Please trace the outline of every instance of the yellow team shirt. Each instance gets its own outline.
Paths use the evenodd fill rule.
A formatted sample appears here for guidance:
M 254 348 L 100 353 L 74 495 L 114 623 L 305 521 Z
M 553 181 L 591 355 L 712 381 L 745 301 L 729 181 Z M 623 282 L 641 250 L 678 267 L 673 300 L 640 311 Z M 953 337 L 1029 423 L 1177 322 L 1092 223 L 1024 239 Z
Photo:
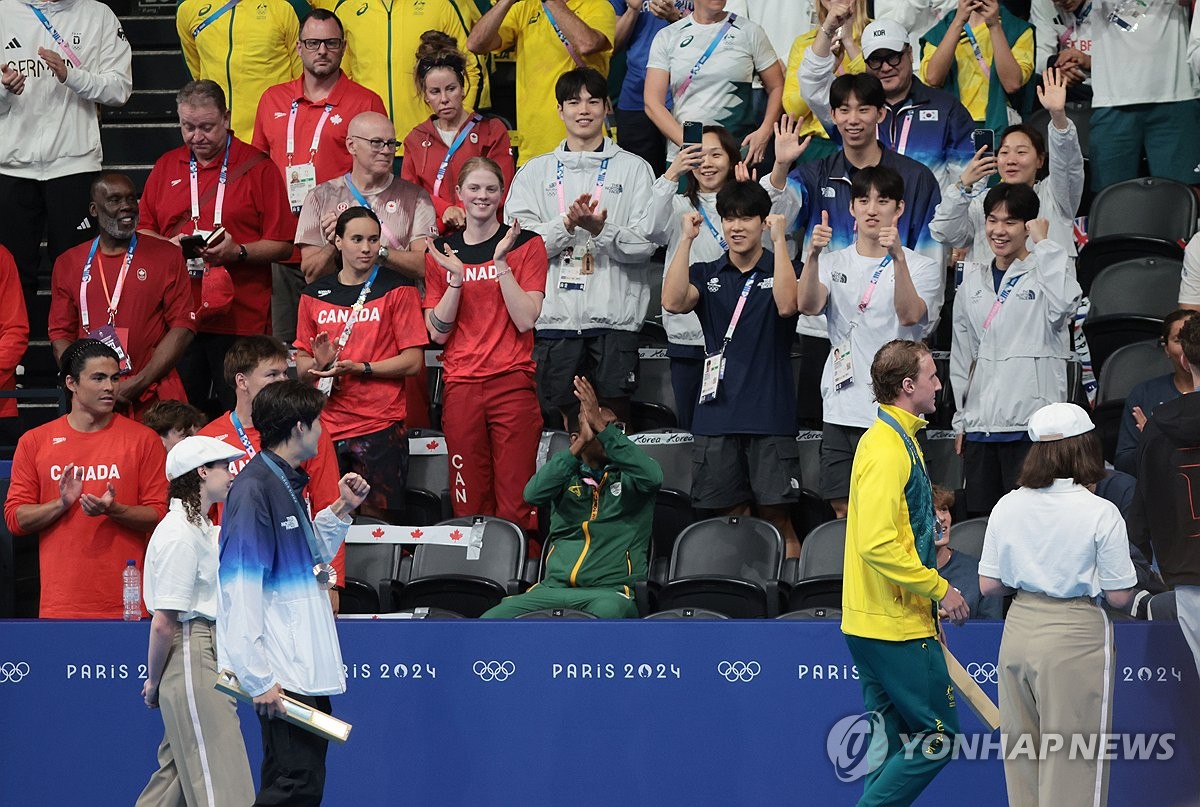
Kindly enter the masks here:
M 517 128 L 518 165 L 523 165 L 534 157 L 553 151 L 566 136 L 564 124 L 558 114 L 554 88 L 559 77 L 577 66 L 544 13 L 540 0 L 519 0 L 509 11 L 499 30 L 503 50 L 510 50 L 515 44 Z M 567 7 L 590 27 L 600 32 L 608 39 L 609 47 L 599 53 L 581 57 L 585 65 L 594 68 L 607 76 L 615 35 L 616 19 L 614 10 L 609 0 L 567 0 Z
M 794 119 L 805 120 L 798 133 L 801 139 L 810 135 L 829 140 L 829 135 L 803 99 L 800 87 L 799 76 L 800 65 L 806 52 L 815 40 L 818 29 L 813 30 L 796 38 L 790 50 L 787 64 L 783 97 L 783 110 Z M 861 74 L 865 72 L 865 63 L 861 54 L 861 42 L 858 43 L 860 51 L 858 56 L 847 63 L 844 53 L 840 53 L 834 68 L 836 75 L 851 74 Z
M 438 29 L 454 38 L 467 58 L 467 77 L 464 89 L 464 107 L 469 111 L 489 103 L 486 72 L 482 59 L 466 51 L 468 31 L 481 16 L 473 0 L 313 0 L 312 6 L 335 12 L 345 29 L 348 44 L 341 66 L 349 77 L 379 94 L 395 127 L 397 141 L 403 141 L 410 131 L 430 116 L 431 112 L 416 84 L 416 55 L 423 32 Z M 396 153 L 403 154 L 402 146 Z
M 975 121 L 984 121 L 987 117 L 987 108 L 990 79 L 984 75 L 969 41 L 964 35 L 960 38 L 955 51 L 955 59 L 958 71 L 959 99 Z M 1031 27 L 1021 35 L 1011 50 L 1020 70 L 1023 84 L 1029 81 L 1034 69 L 1034 31 Z M 994 53 L 989 30 L 986 24 L 970 27 L 976 37 L 984 62 L 994 71 Z M 937 48 L 937 43 L 925 42 L 920 72 L 921 80 L 925 81 L 927 66 Z
M 259 0 L 240 2 L 193 37 L 192 32 L 205 18 L 225 5 L 224 0 L 183 0 L 177 10 L 176 26 L 187 65 L 193 79 L 211 79 L 223 88 L 231 115 L 231 126 L 240 139 L 251 143 L 258 103 L 262 94 L 268 87 L 295 79 L 301 74 L 302 64 L 296 48 L 299 36 L 299 20 L 293 7 L 285 0 Z

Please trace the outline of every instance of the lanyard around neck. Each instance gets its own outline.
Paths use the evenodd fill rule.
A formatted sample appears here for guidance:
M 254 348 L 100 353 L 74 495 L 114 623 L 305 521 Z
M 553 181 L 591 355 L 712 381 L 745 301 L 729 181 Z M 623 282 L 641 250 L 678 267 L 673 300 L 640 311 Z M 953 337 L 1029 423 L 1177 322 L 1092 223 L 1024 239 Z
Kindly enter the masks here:
M 374 211 L 373 205 L 367 200 L 365 196 L 353 183 L 351 173 L 347 173 L 344 177 L 345 184 L 359 205 L 375 212 L 379 218 L 382 236 L 388 243 L 391 249 L 400 249 L 400 243 L 394 234 L 384 222 L 383 217 L 378 211 Z
M 232 140 L 232 134 L 228 134 L 226 146 L 218 179 L 218 187 L 215 201 L 213 227 L 214 231 L 221 226 L 224 200 L 228 174 L 228 163 Z M 190 154 L 189 167 L 189 181 L 191 200 L 191 213 L 194 229 L 199 229 L 200 213 L 200 205 L 198 187 L 198 163 L 193 150 Z
M 476 124 L 482 120 L 482 116 L 476 112 L 460 131 L 450 146 L 437 171 L 435 182 L 433 188 L 432 195 L 437 198 L 450 162 Z
M 87 298 L 87 288 L 91 280 L 91 268 L 96 257 L 99 246 L 100 239 L 98 235 L 93 242 L 83 269 L 80 290 L 80 311 L 82 328 L 85 334 L 90 332 L 89 308 Z M 129 243 L 115 287 L 113 296 L 108 301 L 108 323 L 113 325 L 118 308 L 127 274 L 130 267 L 137 242 L 137 237 L 135 232 Z M 101 278 L 105 285 L 105 294 L 108 299 L 107 286 L 101 269 Z
M 286 146 L 287 164 L 289 168 L 293 163 L 293 158 L 295 151 L 295 127 L 299 104 L 299 99 L 294 99 L 291 105 L 286 136 Z M 333 108 L 332 104 L 326 103 L 315 129 L 310 146 L 309 162 L 313 162 L 319 147 L 320 136 Z
M 51 37 L 54 42 L 59 48 L 73 67 L 81 67 L 81 59 L 56 29 L 42 10 L 36 6 L 29 6 L 33 12 L 38 18 Z
M 566 216 L 566 205 L 564 185 L 565 169 L 561 161 L 557 161 L 556 171 L 556 188 L 560 215 Z M 592 202 L 598 205 L 603 193 L 604 183 L 610 158 L 605 157 L 601 162 L 594 188 L 591 195 Z

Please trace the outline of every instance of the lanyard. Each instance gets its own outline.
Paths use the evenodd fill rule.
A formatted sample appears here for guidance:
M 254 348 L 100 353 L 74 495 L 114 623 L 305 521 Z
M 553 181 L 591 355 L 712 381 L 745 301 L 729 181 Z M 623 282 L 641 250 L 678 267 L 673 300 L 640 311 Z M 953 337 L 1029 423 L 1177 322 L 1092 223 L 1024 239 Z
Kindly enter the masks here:
M 728 245 L 722 233 L 713 224 L 701 204 L 698 208 L 703 221 L 707 226 L 712 236 L 718 243 L 722 250 L 728 250 Z
M 871 279 L 868 284 L 858 305 L 858 309 L 860 313 L 865 311 L 869 305 L 878 282 L 884 270 L 892 261 L 892 256 L 890 253 L 884 257 L 875 270 Z
M 201 22 L 192 30 L 191 34 L 193 38 L 197 37 L 199 33 L 212 24 L 227 12 L 237 5 L 240 0 L 229 0 L 226 3 Z
M 374 211 L 373 207 L 367 200 L 354 184 L 351 178 L 351 173 L 347 173 L 344 177 L 345 184 L 359 205 Z M 391 249 L 400 249 L 400 245 L 399 241 L 384 222 L 382 216 L 379 216 L 382 235 L 388 242 Z
M 350 338 L 356 320 L 365 303 L 379 272 L 379 267 L 376 263 L 364 284 L 356 301 L 353 305 L 349 316 L 336 343 L 337 349 L 335 357 L 335 362 Z
M 909 109 L 906 113 L 901 129 L 900 136 L 893 149 L 899 154 L 906 155 L 906 148 L 913 117 L 915 113 L 915 109 Z
M 224 199 L 228 174 L 228 164 L 232 138 L 232 133 L 227 138 L 227 142 L 219 175 L 214 211 L 213 229 L 215 230 L 221 226 Z M 194 152 L 190 152 L 189 175 L 191 202 L 191 212 L 194 230 L 199 228 L 200 210 L 198 187 L 198 165 Z
M 1082 25 L 1089 15 L 1092 8 L 1092 2 L 1089 1 L 1087 4 L 1073 14 L 1073 22 L 1060 34 L 1058 39 L 1060 47 L 1066 47 L 1077 28 Z
M 1007 281 L 998 295 L 983 324 L 983 330 L 986 332 L 1006 301 L 1012 290 L 1024 275 L 1020 274 L 1014 276 Z
M 564 185 L 564 165 L 558 160 L 556 171 L 556 183 L 559 208 L 560 215 L 565 216 L 566 212 Z M 601 162 L 594 189 L 592 193 L 592 201 L 598 205 L 603 193 L 603 187 L 609 161 L 609 158 L 605 158 Z
M 99 236 L 92 243 L 83 271 L 80 289 L 80 311 L 83 330 L 86 335 L 90 330 L 89 309 L 87 299 L 87 288 L 91 279 L 91 268 L 99 246 Z M 136 233 L 132 238 L 126 252 L 115 288 L 114 296 L 109 299 L 108 310 L 108 323 L 113 325 L 122 293 L 125 279 L 131 264 L 137 241 Z M 108 298 L 107 286 L 101 270 L 101 279 L 105 284 L 105 294 Z
M 286 489 L 295 507 L 297 519 L 310 549 L 315 564 L 324 564 L 330 561 L 332 557 L 325 557 L 321 554 L 312 523 L 308 515 L 307 509 L 303 507 L 292 486 L 284 472 L 267 454 L 263 454 L 263 459 Z
M 292 103 L 288 121 L 286 145 L 287 165 L 291 168 L 295 151 L 294 136 L 299 100 L 295 98 Z M 324 109 L 315 129 L 310 146 L 310 154 L 309 161 L 312 162 L 318 150 L 320 137 L 324 126 L 333 108 L 331 104 L 325 103 Z
M 231 410 L 229 414 L 230 420 L 241 442 L 249 457 L 253 458 L 257 452 L 253 446 L 235 410 Z
M 757 270 L 752 270 L 741 292 L 723 340 L 722 351 L 731 340 L 744 309 L 746 302 L 755 282 L 757 275 Z
M 435 182 L 433 188 L 432 196 L 437 197 L 449 164 L 453 157 L 475 125 L 482 120 L 482 116 L 476 113 L 470 119 L 451 144 L 437 171 Z
M 552 13 L 543 1 L 541 6 L 556 35 L 577 67 L 581 68 L 586 66 L 584 62 L 576 52 L 557 23 Z
M 79 57 L 66 41 L 50 22 L 46 15 L 40 8 L 31 5 L 30 7 L 33 12 L 38 18 L 55 43 L 62 51 L 70 63 L 77 68 L 81 66 L 81 61 Z
M 732 27 L 737 18 L 737 14 L 731 12 L 725 22 L 699 59 L 692 67 L 689 73 L 673 93 L 676 105 L 677 104 L 707 61 Z
M 985 79 L 990 79 L 991 70 L 983 56 L 981 48 L 976 37 L 968 21 L 964 26 L 964 32 L 973 51 L 974 56 L 978 64 Z

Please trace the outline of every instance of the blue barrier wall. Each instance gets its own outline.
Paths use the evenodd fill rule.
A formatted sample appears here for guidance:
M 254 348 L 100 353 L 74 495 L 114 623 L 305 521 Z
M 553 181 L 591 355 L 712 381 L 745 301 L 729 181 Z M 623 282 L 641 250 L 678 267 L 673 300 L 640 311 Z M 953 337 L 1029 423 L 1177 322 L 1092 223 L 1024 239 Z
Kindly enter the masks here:
M 327 804 L 496 805 L 680 805 L 853 804 L 862 782 L 840 783 L 827 752 L 827 736 L 836 721 L 863 711 L 858 682 L 836 622 L 448 622 L 342 621 L 339 626 L 348 677 L 348 694 L 334 699 L 334 712 L 355 725 L 348 744 L 330 747 Z M 0 622 L 0 802 L 15 805 L 130 805 L 154 768 L 162 721 L 140 703 L 149 623 L 53 622 Z M 1153 740 L 1152 758 L 1170 747 L 1169 759 L 1117 760 L 1111 775 L 1112 804 L 1200 805 L 1200 685 L 1191 655 L 1175 623 L 1118 624 L 1114 732 L 1174 734 L 1174 740 Z M 993 752 L 991 760 L 959 759 L 948 765 L 921 802 L 1004 805 L 1002 764 Z M 950 630 L 951 648 L 991 695 L 996 696 L 994 668 L 1002 625 L 977 623 Z M 257 719 L 244 704 L 239 710 L 255 776 L 261 755 Z M 982 734 L 982 725 L 960 702 L 963 731 Z

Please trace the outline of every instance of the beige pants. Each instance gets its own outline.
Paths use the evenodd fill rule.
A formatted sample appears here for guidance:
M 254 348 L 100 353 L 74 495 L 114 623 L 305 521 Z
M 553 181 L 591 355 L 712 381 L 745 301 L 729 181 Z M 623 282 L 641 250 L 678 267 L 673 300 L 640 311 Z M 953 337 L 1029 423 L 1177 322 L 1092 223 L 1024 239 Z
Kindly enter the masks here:
M 159 706 L 166 731 L 157 753 L 159 768 L 153 775 L 136 802 L 137 807 L 243 807 L 254 803 L 255 793 L 234 699 L 214 689 L 216 679 L 215 630 L 212 623 L 197 619 L 182 623 L 174 638 L 159 687 Z
M 1115 660 L 1112 626 L 1103 610 L 1086 598 L 1062 600 L 1020 590 L 1006 618 L 999 656 L 999 690 L 1000 728 L 1006 747 L 1004 766 L 1009 807 L 1103 807 L 1107 804 L 1109 763 L 1100 759 L 1104 736 L 1111 731 Z M 1057 741 L 1052 735 L 1061 736 L 1062 748 L 1051 751 Z M 1072 742 L 1077 744 L 1072 759 Z

